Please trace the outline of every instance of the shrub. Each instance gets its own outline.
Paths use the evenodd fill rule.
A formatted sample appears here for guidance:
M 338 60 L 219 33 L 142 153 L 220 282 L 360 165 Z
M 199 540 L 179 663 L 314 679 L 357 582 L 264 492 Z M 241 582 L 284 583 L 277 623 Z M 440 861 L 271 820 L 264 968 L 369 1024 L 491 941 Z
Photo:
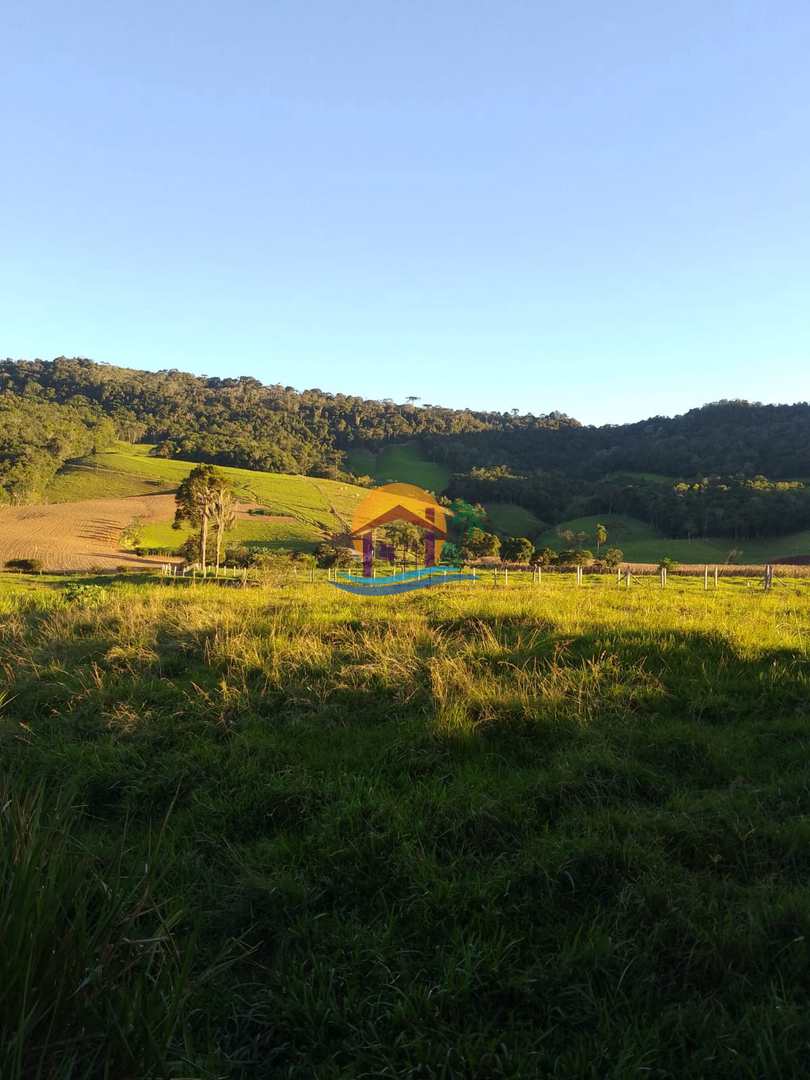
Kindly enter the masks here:
M 583 566 L 591 562 L 595 556 L 589 550 L 577 548 L 578 549 L 567 549 L 560 552 L 558 558 L 559 562 L 563 565 L 574 566 Z
M 94 608 L 102 606 L 109 598 L 109 590 L 102 586 L 73 583 L 68 585 L 63 591 L 63 598 L 67 603 L 88 608 Z
M 41 560 L 32 558 L 28 559 L 15 559 L 9 560 L 4 564 L 6 569 L 13 570 L 23 573 L 41 573 L 43 568 Z
M 135 517 L 122 532 L 119 541 L 119 546 L 125 549 L 140 548 L 142 544 L 144 532 L 144 521 L 143 517 Z
M 353 549 L 328 542 L 323 542 L 316 547 L 315 555 L 316 563 L 320 568 L 342 567 L 351 566 L 357 561 Z

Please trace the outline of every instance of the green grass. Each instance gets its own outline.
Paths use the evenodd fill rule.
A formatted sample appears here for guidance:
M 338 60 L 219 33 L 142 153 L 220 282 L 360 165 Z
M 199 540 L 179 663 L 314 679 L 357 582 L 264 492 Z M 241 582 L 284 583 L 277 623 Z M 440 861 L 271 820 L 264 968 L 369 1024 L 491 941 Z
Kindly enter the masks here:
M 45 490 L 44 501 L 48 503 L 63 503 L 86 500 L 125 497 L 158 493 L 172 490 L 176 483 L 164 480 L 142 478 L 127 472 L 118 471 L 108 466 L 94 466 L 90 464 L 73 464 L 65 467 L 54 477 Z
M 450 470 L 444 466 L 423 457 L 418 442 L 389 445 L 376 455 L 367 449 L 359 448 L 348 452 L 347 461 L 350 468 L 358 475 L 370 475 L 381 483 L 394 482 L 412 483 L 427 490 L 439 493 L 445 489 L 450 480 Z
M 326 533 L 340 532 L 350 523 L 354 507 L 366 493 L 364 489 L 350 484 L 305 476 L 269 473 L 226 467 L 217 467 L 231 482 L 237 495 L 242 501 L 260 504 L 276 515 L 290 516 L 297 521 L 288 531 L 289 546 L 315 543 Z M 194 466 L 194 463 L 147 456 L 150 446 L 120 443 L 114 451 L 93 455 L 72 464 L 59 474 L 46 491 L 46 502 L 56 502 L 133 495 L 174 490 Z M 279 525 L 265 524 L 263 528 L 268 538 L 276 542 L 285 539 Z M 262 531 L 251 523 L 240 527 L 246 539 L 257 539 Z
M 311 527 L 296 521 L 269 521 L 258 516 L 252 520 L 240 519 L 226 535 L 226 545 L 241 544 L 250 547 L 270 548 L 303 551 L 311 551 L 316 543 Z M 177 550 L 192 533 L 192 528 L 185 523 L 176 531 L 170 522 L 146 525 L 142 530 L 139 548 L 170 554 Z
M 729 553 L 735 548 L 740 554 L 736 561 L 744 563 L 762 563 L 776 560 L 780 556 L 810 554 L 810 530 L 767 540 L 745 540 L 735 541 L 728 538 L 700 539 L 687 540 L 667 538 L 645 522 L 628 516 L 608 515 L 596 515 L 568 520 L 542 534 L 537 541 L 538 545 L 561 549 L 567 544 L 558 534 L 558 530 L 567 529 L 588 534 L 583 546 L 596 552 L 594 532 L 598 522 L 604 523 L 608 533 L 607 547 L 619 546 L 628 561 L 641 562 L 655 562 L 667 555 L 682 563 L 726 563 Z
M 652 579 L 622 591 L 610 579 L 544 575 L 542 585 L 458 586 L 396 598 L 358 599 L 317 584 L 278 582 L 252 589 L 107 579 L 97 607 L 67 600 L 60 580 L 0 577 L 0 669 L 6 673 L 0 717 L 4 813 L 22 824 L 0 848 L 1 909 L 18 911 L 13 952 L 0 956 L 0 973 L 13 991 L 0 999 L 0 1045 L 11 1060 L 2 1076 L 101 1076 L 100 1031 L 110 1030 L 110 1075 L 344 1080 L 357 1077 L 512 1078 L 648 1076 L 740 1080 L 804 1075 L 810 1032 L 810 831 L 810 581 L 789 582 L 768 593 L 737 579 L 706 595 L 700 581 L 673 579 L 665 592 Z M 132 905 L 146 869 L 156 872 L 146 905 Z M 82 970 L 91 980 L 71 999 Z M 40 927 L 33 904 L 48 913 Z
M 491 526 L 494 530 L 510 536 L 526 536 L 533 539 L 543 527 L 543 523 L 529 510 L 514 503 L 488 503 L 485 507 Z

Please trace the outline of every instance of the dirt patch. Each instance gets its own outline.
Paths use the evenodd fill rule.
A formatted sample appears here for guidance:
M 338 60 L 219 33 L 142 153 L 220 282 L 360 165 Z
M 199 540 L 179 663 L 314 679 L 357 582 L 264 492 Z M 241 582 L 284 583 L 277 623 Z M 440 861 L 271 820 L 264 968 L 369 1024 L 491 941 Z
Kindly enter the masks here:
M 0 508 L 0 566 L 10 559 L 24 558 L 39 559 L 46 570 L 88 570 L 96 567 L 113 568 L 119 565 L 148 567 L 166 562 L 166 557 L 141 557 L 119 550 L 119 539 L 124 529 L 137 517 L 148 523 L 164 522 L 173 518 L 175 508 L 174 495 L 157 494 L 44 505 Z

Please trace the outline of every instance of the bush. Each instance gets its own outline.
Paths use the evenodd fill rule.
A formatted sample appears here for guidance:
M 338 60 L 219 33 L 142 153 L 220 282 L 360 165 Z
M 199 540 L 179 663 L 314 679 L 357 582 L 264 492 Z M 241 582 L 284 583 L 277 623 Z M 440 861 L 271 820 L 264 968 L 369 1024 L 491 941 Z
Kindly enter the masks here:
M 138 516 L 133 519 L 122 532 L 119 539 L 119 546 L 124 549 L 140 548 L 142 545 L 145 524 L 143 517 Z
M 109 592 L 104 586 L 78 584 L 74 583 L 67 586 L 62 594 L 65 601 L 70 604 L 90 608 L 99 607 L 106 603 L 109 598 Z
M 255 562 L 255 553 L 244 544 L 233 544 L 226 547 L 223 558 L 224 565 L 233 566 L 240 568 L 247 568 L 253 566 Z M 198 555 L 196 549 L 194 553 L 183 551 L 183 553 L 189 562 L 197 561 Z
M 5 562 L 5 568 L 9 570 L 14 570 L 23 573 L 42 573 L 43 564 L 40 559 L 13 559 Z
M 669 556 L 665 556 L 658 562 L 658 569 L 663 570 L 672 571 L 678 569 L 679 563 Z
M 323 568 L 354 566 L 357 560 L 354 549 L 328 542 L 323 542 L 316 547 L 315 556 L 317 566 Z
M 591 562 L 595 556 L 588 549 L 577 549 L 567 549 L 560 552 L 558 558 L 560 564 L 571 566 L 583 566 Z

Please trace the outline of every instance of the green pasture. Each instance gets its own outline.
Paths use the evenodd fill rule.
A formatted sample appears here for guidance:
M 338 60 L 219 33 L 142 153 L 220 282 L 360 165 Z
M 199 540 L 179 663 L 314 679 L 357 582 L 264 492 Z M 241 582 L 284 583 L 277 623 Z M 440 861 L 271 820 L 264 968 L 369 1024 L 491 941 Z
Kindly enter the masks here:
M 513 503 L 502 503 L 494 502 L 486 504 L 485 508 L 489 521 L 488 527 L 497 532 L 510 536 L 525 536 L 531 539 L 538 535 L 543 528 L 543 524 L 537 516 L 528 509 Z
M 609 536 L 604 547 L 618 547 L 624 552 L 625 560 L 633 562 L 656 562 L 664 556 L 669 556 L 684 564 L 725 564 L 733 550 L 737 551 L 736 563 L 760 563 L 778 561 L 779 556 L 810 554 L 810 530 L 765 540 L 732 540 L 728 538 L 700 539 L 674 539 L 665 537 L 643 521 L 628 516 L 608 515 L 596 515 L 568 520 L 543 533 L 537 540 L 537 546 L 548 546 L 560 550 L 568 545 L 558 534 L 562 530 L 587 533 L 582 545 L 596 552 L 595 530 L 598 523 L 604 524 Z
M 450 480 L 450 470 L 444 466 L 423 457 L 418 443 L 411 442 L 400 444 L 391 444 L 376 454 L 366 448 L 359 448 L 348 451 L 347 463 L 356 475 L 369 475 L 381 483 L 396 482 L 410 483 L 439 494 L 444 490 Z
M 291 527 L 289 535 L 291 543 L 306 540 L 314 543 L 325 533 L 342 532 L 350 522 L 355 505 L 365 494 L 364 489 L 348 484 L 325 479 L 217 466 L 218 470 L 230 480 L 240 501 L 260 504 L 272 514 L 296 518 L 297 525 Z M 120 443 L 115 451 L 93 455 L 73 463 L 57 475 L 45 494 L 47 502 L 57 502 L 143 494 L 174 490 L 194 466 L 194 462 L 178 461 L 148 456 L 149 446 Z M 281 536 L 278 526 L 267 525 L 267 534 L 274 540 Z M 246 525 L 246 536 L 259 538 L 254 527 Z
M 225 535 L 225 545 L 242 544 L 248 547 L 310 551 L 315 547 L 318 538 L 314 537 L 310 527 L 297 521 L 272 521 L 258 516 L 254 519 L 240 519 Z M 170 522 L 145 525 L 141 532 L 141 539 L 137 546 L 142 549 L 168 554 L 173 554 L 194 531 L 186 522 L 175 530 Z
M 390 598 L 359 599 L 285 571 L 247 581 L 179 582 L 147 577 L 39 578 L 0 574 L 0 864 L 0 1075 L 6 1080 L 105 1076 L 349 1080 L 353 1078 L 666 1078 L 744 1080 L 805 1075 L 810 1036 L 807 973 L 810 956 L 810 664 L 810 581 L 786 581 L 767 593 L 741 577 L 705 593 L 699 580 L 646 578 L 627 591 L 604 577 L 545 574 L 539 586 L 519 574 Z

